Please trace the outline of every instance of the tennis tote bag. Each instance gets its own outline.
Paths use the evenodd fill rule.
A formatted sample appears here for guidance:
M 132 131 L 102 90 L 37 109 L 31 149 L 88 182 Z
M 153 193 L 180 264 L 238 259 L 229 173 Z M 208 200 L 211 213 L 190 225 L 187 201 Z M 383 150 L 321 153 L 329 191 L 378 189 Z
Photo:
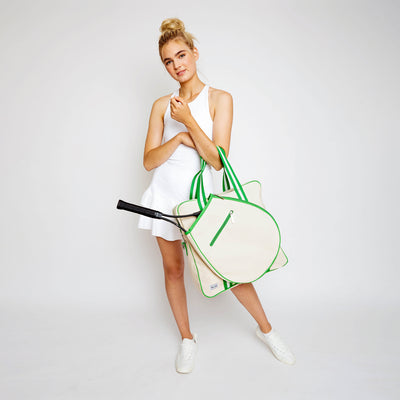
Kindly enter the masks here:
M 280 230 L 275 220 L 269 212 L 265 210 L 261 196 L 261 183 L 255 180 L 241 185 L 228 161 L 223 148 L 217 146 L 224 169 L 223 182 L 223 192 L 219 194 L 212 194 L 206 199 L 202 176 L 206 163 L 201 158 L 201 169 L 193 179 L 190 192 L 190 200 L 181 203 L 176 206 L 173 212 L 177 219 L 181 230 L 189 266 L 194 279 L 204 296 L 212 297 L 240 283 L 252 282 L 258 279 L 266 273 L 277 269 L 287 264 L 288 260 L 281 246 Z
M 119 200 L 116 208 L 126 210 L 153 218 L 162 219 L 176 225 L 181 231 L 189 265 L 194 280 L 205 297 L 213 297 L 241 283 L 251 282 L 257 280 L 266 273 L 277 269 L 287 264 L 288 260 L 281 247 L 281 238 L 279 229 L 275 220 L 269 212 L 265 210 L 261 196 L 261 184 L 255 180 L 241 185 L 228 161 L 224 151 L 221 147 L 217 146 L 224 169 L 223 182 L 223 192 L 219 194 L 212 194 L 206 199 L 202 175 L 206 165 L 202 158 L 200 170 L 193 179 L 190 192 L 190 200 L 178 204 L 173 211 L 173 216 L 152 209 Z M 177 222 L 171 221 L 171 217 L 176 218 Z

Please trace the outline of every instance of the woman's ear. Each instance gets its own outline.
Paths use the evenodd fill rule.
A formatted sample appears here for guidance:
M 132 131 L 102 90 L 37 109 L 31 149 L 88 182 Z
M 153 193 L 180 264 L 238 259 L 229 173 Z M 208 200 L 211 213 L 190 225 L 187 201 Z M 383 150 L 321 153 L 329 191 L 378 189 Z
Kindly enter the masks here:
M 195 57 L 196 62 L 199 58 L 199 52 L 197 48 L 195 46 L 193 49 L 193 53 Z

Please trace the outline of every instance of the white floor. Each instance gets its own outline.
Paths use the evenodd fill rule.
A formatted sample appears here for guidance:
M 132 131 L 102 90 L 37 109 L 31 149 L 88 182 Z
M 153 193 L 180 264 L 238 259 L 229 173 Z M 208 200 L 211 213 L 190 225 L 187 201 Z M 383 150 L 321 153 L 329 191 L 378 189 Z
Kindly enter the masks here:
M 274 312 L 271 322 L 286 340 L 296 355 L 297 363 L 293 366 L 283 364 L 276 360 L 254 334 L 255 324 L 244 311 L 237 310 L 235 315 L 225 313 L 219 302 L 216 307 L 209 307 L 209 318 L 192 318 L 192 330 L 199 334 L 199 351 L 194 372 L 188 375 L 177 374 L 174 369 L 174 360 L 179 340 L 172 316 L 166 311 L 164 320 L 158 321 L 152 317 L 152 310 L 95 310 L 2 308 L 1 317 L 1 365 L 0 397 L 7 400 L 22 399 L 37 400 L 144 399 L 201 399 L 218 396 L 248 399 L 252 398 L 325 400 L 330 399 L 399 399 L 399 324 L 395 310 L 365 306 L 352 307 L 341 306 L 317 308 L 313 305 Z

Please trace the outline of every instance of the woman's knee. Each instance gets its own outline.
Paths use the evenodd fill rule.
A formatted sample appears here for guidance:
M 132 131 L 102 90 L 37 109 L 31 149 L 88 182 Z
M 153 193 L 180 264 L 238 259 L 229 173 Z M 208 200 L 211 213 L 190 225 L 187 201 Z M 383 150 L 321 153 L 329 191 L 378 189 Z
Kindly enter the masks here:
M 184 264 L 184 260 L 183 253 L 180 241 L 168 241 L 162 238 L 156 237 L 161 251 L 163 262 L 164 272 L 166 279 L 171 280 L 178 280 L 183 278 Z
M 183 279 L 184 273 L 184 263 L 180 260 L 174 259 L 176 260 L 172 260 L 164 261 L 163 265 L 165 278 L 169 280 L 178 280 Z

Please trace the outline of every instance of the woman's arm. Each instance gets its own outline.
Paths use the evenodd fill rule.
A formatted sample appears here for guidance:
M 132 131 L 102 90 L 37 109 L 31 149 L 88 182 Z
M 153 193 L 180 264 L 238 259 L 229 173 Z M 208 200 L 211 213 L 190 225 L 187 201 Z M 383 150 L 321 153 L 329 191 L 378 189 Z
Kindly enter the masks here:
M 143 160 L 144 168 L 149 171 L 157 167 L 169 159 L 169 158 L 180 144 L 184 144 L 190 147 L 195 147 L 193 142 L 187 132 L 181 132 L 179 133 L 168 141 L 161 145 L 164 127 L 163 118 L 163 112 L 166 107 L 165 100 L 164 102 L 162 97 L 154 102 L 151 112 L 145 146 Z
M 233 114 L 233 103 L 232 96 L 227 92 L 215 89 L 215 95 L 213 100 L 215 111 L 213 123 L 213 140 L 210 140 L 206 134 L 202 130 L 193 117 L 187 104 L 181 97 L 171 98 L 171 117 L 176 120 L 185 124 L 199 154 L 207 163 L 211 165 L 217 170 L 221 169 L 222 165 L 216 145 L 222 147 L 228 156 L 229 151 Z

